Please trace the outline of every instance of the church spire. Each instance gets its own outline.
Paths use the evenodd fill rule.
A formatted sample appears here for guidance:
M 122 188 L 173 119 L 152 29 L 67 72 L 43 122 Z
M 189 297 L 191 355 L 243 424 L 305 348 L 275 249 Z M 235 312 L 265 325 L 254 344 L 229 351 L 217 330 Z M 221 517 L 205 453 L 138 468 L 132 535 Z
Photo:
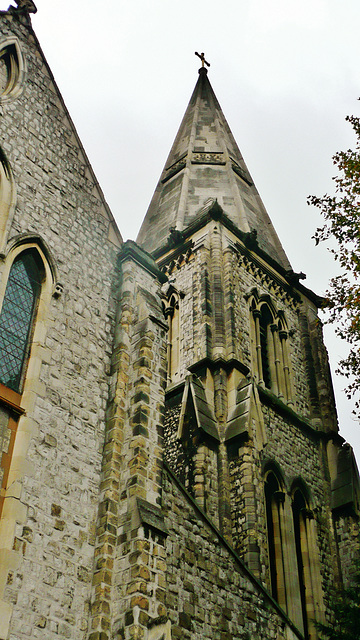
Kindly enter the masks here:
M 233 136 L 209 81 L 205 64 L 199 69 L 199 77 L 148 210 L 136 241 L 149 252 L 156 251 L 165 245 L 171 229 L 182 231 L 217 200 L 224 212 L 237 228 L 245 233 L 256 232 L 259 248 L 287 269 L 291 267 Z M 204 54 L 196 54 L 206 63 Z

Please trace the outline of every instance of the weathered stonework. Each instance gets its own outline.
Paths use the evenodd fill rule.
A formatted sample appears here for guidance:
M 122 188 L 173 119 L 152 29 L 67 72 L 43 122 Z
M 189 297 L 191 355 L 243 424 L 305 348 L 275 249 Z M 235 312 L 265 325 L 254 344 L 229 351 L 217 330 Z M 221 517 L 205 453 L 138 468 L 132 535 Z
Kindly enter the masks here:
M 167 593 L 166 600 L 172 625 L 172 638 L 207 638 L 219 637 L 223 640 L 230 638 L 242 638 L 254 635 L 259 638 L 288 638 L 294 639 L 300 637 L 291 623 L 256 581 L 247 571 L 245 566 L 198 509 L 192 506 L 171 474 L 166 474 L 164 478 L 165 497 L 164 506 L 165 520 L 170 533 L 165 544 L 168 555 Z
M 331 377 L 317 313 L 319 298 L 300 283 L 304 275 L 293 273 L 203 69 L 136 243 L 121 238 L 31 26 L 33 3 L 26 0 L 0 14 L 0 51 L 4 50 L 0 79 L 0 329 L 6 322 L 2 309 L 12 267 L 28 251 L 37 257 L 42 273 L 17 390 L 0 381 L 0 640 L 174 640 L 317 639 L 313 622 L 327 619 L 332 586 L 350 583 L 353 562 L 359 553 L 359 478 L 351 450 L 338 433 Z
M 26 73 L 20 97 L 2 103 L 1 146 L 7 158 L 16 187 L 16 206 L 1 211 L 6 220 L 2 225 L 1 296 L 2 301 L 11 263 L 23 248 L 36 247 L 43 258 L 46 270 L 26 379 L 19 404 L 24 412 L 19 419 L 6 485 L 3 489 L 3 506 L 1 515 L 0 638 L 55 637 L 85 637 L 87 626 L 99 484 L 115 312 L 113 290 L 116 256 L 121 240 L 45 61 L 32 34 L 27 18 L 15 12 L 1 15 L 2 39 L 16 38 L 26 64 Z M 63 284 L 63 295 L 52 297 L 56 281 Z

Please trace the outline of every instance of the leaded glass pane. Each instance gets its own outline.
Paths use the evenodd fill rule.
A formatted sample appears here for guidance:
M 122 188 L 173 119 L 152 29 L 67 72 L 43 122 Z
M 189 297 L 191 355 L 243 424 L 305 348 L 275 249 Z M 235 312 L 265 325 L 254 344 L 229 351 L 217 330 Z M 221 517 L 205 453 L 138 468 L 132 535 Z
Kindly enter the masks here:
M 40 291 L 42 276 L 42 270 L 39 266 L 35 251 L 28 251 L 23 253 L 16 259 L 11 268 L 0 317 L 0 382 L 15 391 L 19 391 L 23 366 L 25 360 L 37 299 Z

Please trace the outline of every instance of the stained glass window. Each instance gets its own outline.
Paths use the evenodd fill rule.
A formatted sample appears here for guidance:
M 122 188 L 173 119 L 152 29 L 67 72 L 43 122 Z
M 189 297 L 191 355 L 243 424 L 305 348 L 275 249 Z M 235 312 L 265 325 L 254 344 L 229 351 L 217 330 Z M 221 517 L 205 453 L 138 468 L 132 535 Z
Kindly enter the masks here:
M 0 316 L 0 382 L 15 391 L 20 391 L 23 370 L 28 354 L 32 326 L 44 273 L 42 264 L 38 254 L 35 250 L 26 250 L 18 256 L 11 267 Z

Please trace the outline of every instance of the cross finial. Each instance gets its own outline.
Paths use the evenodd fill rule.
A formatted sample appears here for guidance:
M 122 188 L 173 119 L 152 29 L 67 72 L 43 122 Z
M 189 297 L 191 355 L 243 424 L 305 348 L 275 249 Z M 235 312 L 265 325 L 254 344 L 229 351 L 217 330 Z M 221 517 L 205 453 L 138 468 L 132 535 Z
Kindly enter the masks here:
M 206 61 L 204 52 L 201 53 L 195 52 L 195 56 L 196 55 L 200 58 L 202 63 L 202 67 L 206 66 L 204 65 L 206 64 L 209 68 L 211 64 Z

